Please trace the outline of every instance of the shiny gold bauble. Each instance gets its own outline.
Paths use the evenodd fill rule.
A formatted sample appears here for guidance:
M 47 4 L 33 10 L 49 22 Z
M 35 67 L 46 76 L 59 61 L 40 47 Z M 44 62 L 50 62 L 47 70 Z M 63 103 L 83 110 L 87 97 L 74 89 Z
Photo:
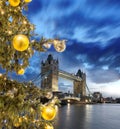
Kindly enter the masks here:
M 63 52 L 66 48 L 66 46 L 65 42 L 59 41 L 55 42 L 54 43 L 54 47 L 57 52 Z
M 22 67 L 20 70 L 18 70 L 17 74 L 22 75 L 23 75 L 25 71 Z
M 54 119 L 56 115 L 56 111 L 55 107 L 54 107 L 50 105 L 46 106 L 43 106 L 41 114 L 43 118 L 44 119 L 49 121 Z
M 45 126 L 45 129 L 54 129 L 53 125 L 49 123 L 50 124 L 46 124 Z
M 18 6 L 20 4 L 20 0 L 9 0 L 10 5 L 14 7 Z
M 20 34 L 19 35 L 15 35 L 13 39 L 13 43 L 12 41 L 13 45 L 13 47 L 18 51 L 23 51 L 27 49 L 29 45 L 29 40 L 27 36 Z
M 32 1 L 33 0 L 23 0 L 27 3 L 28 3 Z

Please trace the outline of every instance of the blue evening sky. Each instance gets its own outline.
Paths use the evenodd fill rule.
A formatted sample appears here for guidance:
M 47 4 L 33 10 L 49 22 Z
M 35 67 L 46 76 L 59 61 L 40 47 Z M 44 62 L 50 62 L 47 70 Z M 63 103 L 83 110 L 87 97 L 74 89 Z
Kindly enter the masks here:
M 35 32 L 41 36 L 48 38 L 52 38 L 67 39 L 67 46 L 66 50 L 62 53 L 58 53 L 52 48 L 47 52 L 38 54 L 37 51 L 30 60 L 30 66 L 26 70 L 26 74 L 22 77 L 28 80 L 33 78 L 34 76 L 39 74 L 40 70 L 40 62 L 47 57 L 48 54 L 53 54 L 54 58 L 58 58 L 60 63 L 59 65 L 60 69 L 62 69 L 71 73 L 76 73 L 79 68 L 86 73 L 87 77 L 87 84 L 91 91 L 99 91 L 103 93 L 103 96 L 120 96 L 120 0 L 48 0 L 33 0 L 29 5 L 29 9 L 27 15 L 31 23 L 35 24 L 36 28 Z M 59 82 L 60 90 L 64 89 L 67 91 L 72 89 L 72 82 L 59 78 Z

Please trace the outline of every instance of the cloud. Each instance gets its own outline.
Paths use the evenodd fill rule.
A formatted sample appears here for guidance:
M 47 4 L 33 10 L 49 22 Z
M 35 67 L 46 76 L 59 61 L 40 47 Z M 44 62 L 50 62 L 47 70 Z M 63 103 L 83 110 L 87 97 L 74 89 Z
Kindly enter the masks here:
M 120 69 L 119 71 L 120 66 L 119 57 L 120 57 L 119 48 L 120 48 L 119 43 L 119 38 L 115 39 L 113 39 L 109 41 L 108 45 L 103 47 L 98 43 L 97 42 L 91 43 L 85 43 L 79 42 L 75 40 L 69 41 L 74 43 L 72 44 L 67 46 L 67 47 L 66 51 L 62 54 L 60 59 L 61 59 L 60 63 L 61 69 L 64 69 L 72 73 L 77 72 L 77 71 L 80 67 L 84 72 L 84 69 L 87 73 L 89 78 L 91 78 L 92 81 L 98 83 L 102 83 L 115 81 L 120 79 Z M 68 66 L 70 67 L 67 67 Z
M 113 0 L 115 1 L 111 0 L 103 0 L 105 1 L 97 0 L 99 1 L 93 0 L 87 0 L 86 3 L 91 5 L 94 6 L 101 5 L 106 7 L 107 5 L 109 7 L 117 5 L 115 6 L 118 7 L 120 2 L 119 0 Z
M 119 10 L 117 6 L 118 1 L 112 2 L 113 1 L 108 2 L 108 0 L 103 1 L 99 1 L 89 0 L 91 1 L 81 0 L 83 1 L 76 0 L 73 2 L 72 0 L 66 1 L 68 0 L 63 1 L 59 0 L 57 1 L 53 0 L 49 3 L 46 1 L 41 1 L 37 0 L 36 2 L 31 2 L 30 7 L 31 9 L 29 14 L 28 12 L 28 17 L 30 13 L 31 20 L 36 26 L 36 32 L 43 36 L 44 36 L 48 38 L 57 37 L 63 38 L 63 37 L 71 39 L 76 39 L 83 42 L 85 41 L 90 42 L 94 41 L 94 42 L 98 41 L 98 42 L 102 41 L 104 43 L 112 38 L 119 37 L 120 23 L 119 21 L 120 17 L 116 12 L 116 8 L 118 12 L 120 12 L 120 8 Z M 35 14 L 31 16 L 32 12 L 33 13 Z M 33 6 L 35 9 L 32 10 Z M 113 31 L 110 30 L 112 29 Z
M 119 93 L 120 89 L 120 80 L 114 82 L 106 83 L 101 83 L 103 84 L 99 83 L 95 83 L 88 80 L 89 84 L 88 86 L 90 90 L 92 93 L 97 91 L 102 93 L 103 97 L 109 97 L 107 96 L 114 97 L 119 97 L 120 95 L 120 91 Z
M 97 69 L 96 68 L 94 69 L 88 70 L 87 74 L 87 78 L 88 76 L 91 80 L 93 82 L 98 84 L 99 83 L 103 83 L 114 82 L 120 79 L 120 76 L 118 72 L 114 70 L 112 70 L 108 69 L 110 70 L 99 69 L 101 68 Z

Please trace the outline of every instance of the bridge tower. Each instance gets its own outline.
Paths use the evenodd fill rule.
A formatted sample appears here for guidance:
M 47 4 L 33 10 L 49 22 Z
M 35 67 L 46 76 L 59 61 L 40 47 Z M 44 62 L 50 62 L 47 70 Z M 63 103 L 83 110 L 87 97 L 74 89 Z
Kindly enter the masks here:
M 41 88 L 44 89 L 48 89 L 52 91 L 58 91 L 58 71 L 59 73 L 58 62 L 59 64 L 58 60 L 52 58 L 54 57 L 50 54 L 49 54 L 47 59 L 44 63 L 44 61 L 41 62 L 41 75 L 43 75 L 44 76 L 47 72 L 48 74 L 48 75 L 42 79 L 41 84 Z
M 80 81 L 76 80 L 75 79 L 73 83 L 74 85 L 74 89 L 73 87 L 74 91 L 74 96 L 83 98 L 84 97 L 86 96 L 86 74 L 84 73 L 79 69 L 76 75 L 77 77 L 83 79 Z

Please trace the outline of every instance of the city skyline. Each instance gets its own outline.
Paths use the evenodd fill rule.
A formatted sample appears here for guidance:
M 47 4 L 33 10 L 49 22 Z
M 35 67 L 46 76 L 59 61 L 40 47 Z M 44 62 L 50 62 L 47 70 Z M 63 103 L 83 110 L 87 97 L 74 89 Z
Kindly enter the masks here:
M 18 76 L 14 73 L 9 73 L 13 78 L 27 81 L 32 79 L 35 75 L 37 76 L 40 72 L 40 65 L 41 61 L 47 58 L 48 54 L 53 54 L 54 58 L 58 58 L 60 62 L 60 68 L 70 73 L 76 73 L 78 69 L 80 69 L 87 74 L 87 84 L 91 91 L 98 91 L 98 90 L 102 92 L 104 96 L 111 96 L 120 97 L 120 60 L 119 62 L 120 54 L 120 49 L 119 51 L 120 45 L 120 15 L 118 15 L 120 12 L 120 1 L 118 0 L 87 0 L 50 0 L 52 1 L 44 0 L 32 0 L 28 7 L 29 7 L 28 11 L 24 13 L 28 16 L 31 23 L 35 24 L 36 29 L 34 33 L 40 34 L 34 38 L 39 39 L 43 36 L 47 38 L 53 38 L 66 39 L 67 41 L 66 46 L 66 50 L 62 53 L 57 53 L 52 46 L 46 53 L 41 53 L 35 52 L 34 56 L 30 60 L 30 66 L 26 70 L 25 74 L 22 76 Z M 64 86 L 69 88 L 70 90 L 72 82 L 70 82 L 65 80 L 59 79 L 59 84 L 64 90 Z M 5 71 L 1 69 L 1 73 Z

